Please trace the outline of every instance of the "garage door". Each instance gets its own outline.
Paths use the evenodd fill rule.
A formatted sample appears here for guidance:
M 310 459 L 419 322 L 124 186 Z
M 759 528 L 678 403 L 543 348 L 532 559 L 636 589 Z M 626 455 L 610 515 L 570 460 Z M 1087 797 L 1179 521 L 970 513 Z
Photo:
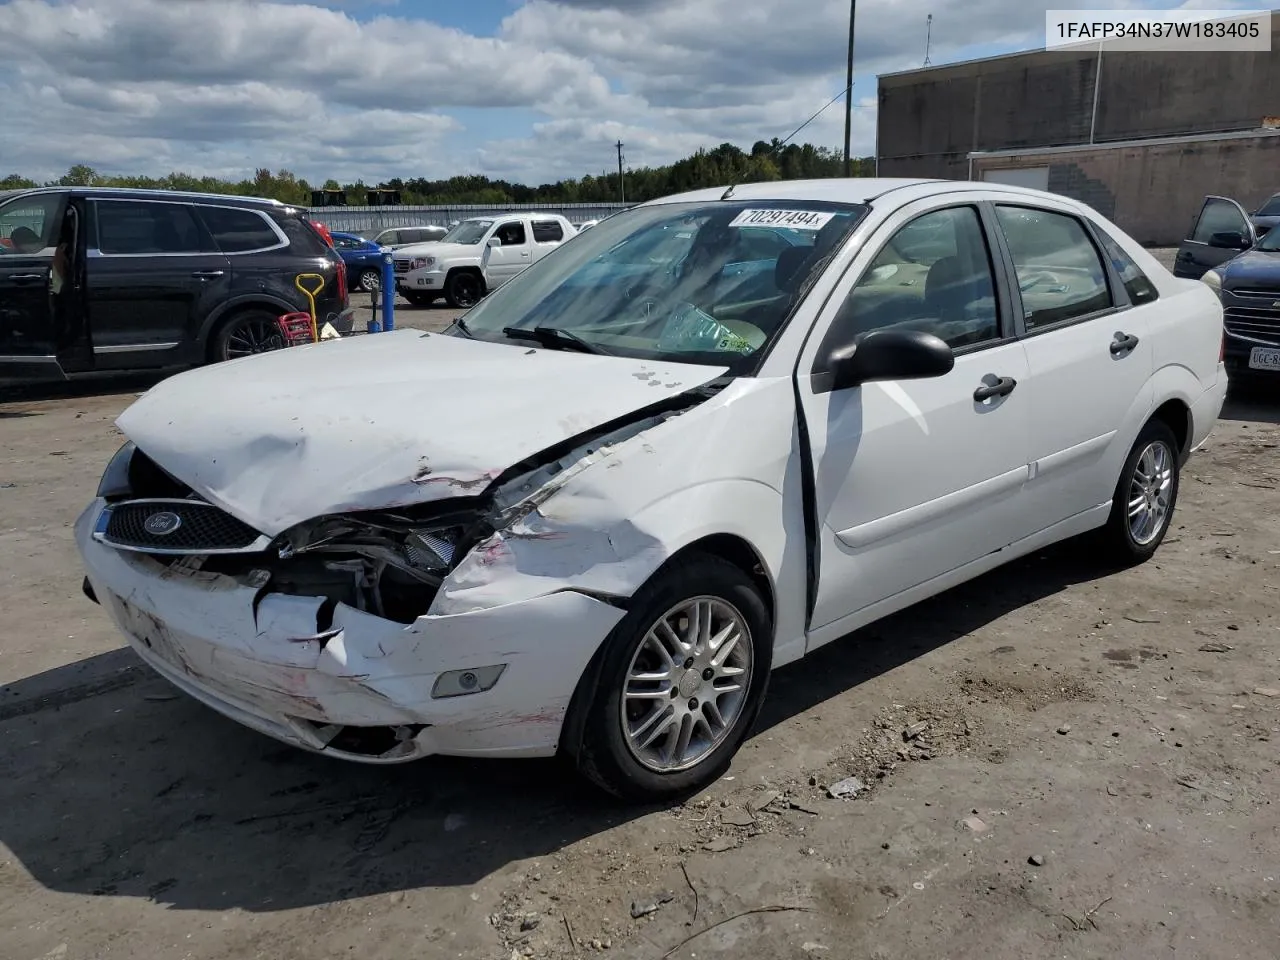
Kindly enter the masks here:
M 1049 166 L 1012 168 L 984 171 L 982 178 L 985 181 L 1041 190 L 1047 190 L 1049 179 Z

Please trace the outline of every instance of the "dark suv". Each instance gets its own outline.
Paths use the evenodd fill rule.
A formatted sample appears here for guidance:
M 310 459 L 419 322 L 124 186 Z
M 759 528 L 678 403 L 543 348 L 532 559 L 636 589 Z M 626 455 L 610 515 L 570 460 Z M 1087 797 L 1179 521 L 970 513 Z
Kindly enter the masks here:
M 351 331 L 352 319 L 344 261 L 300 210 L 271 200 L 150 190 L 54 187 L 0 192 L 0 380 L 60 380 L 77 373 L 185 366 L 228 359 L 282 346 L 276 321 L 281 313 L 308 310 L 306 298 L 294 284 L 300 274 L 320 275 L 324 284 L 316 298 L 317 319 L 345 334 Z

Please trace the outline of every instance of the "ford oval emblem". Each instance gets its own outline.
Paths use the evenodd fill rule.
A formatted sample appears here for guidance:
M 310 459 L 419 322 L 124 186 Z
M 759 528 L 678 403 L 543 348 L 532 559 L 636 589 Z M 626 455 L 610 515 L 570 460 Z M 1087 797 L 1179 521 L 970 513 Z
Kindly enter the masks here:
M 167 536 L 175 532 L 182 525 L 182 519 L 178 514 L 167 511 L 152 514 L 146 518 L 143 525 L 146 532 L 154 536 Z

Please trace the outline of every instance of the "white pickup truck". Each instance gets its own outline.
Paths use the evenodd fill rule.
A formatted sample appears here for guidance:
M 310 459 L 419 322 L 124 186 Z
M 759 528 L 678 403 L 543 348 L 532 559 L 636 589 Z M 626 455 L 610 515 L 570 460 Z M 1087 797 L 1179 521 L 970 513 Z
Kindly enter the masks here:
M 439 240 L 400 248 L 395 251 L 394 268 L 397 291 L 412 304 L 424 307 L 443 296 L 452 308 L 470 307 L 488 292 L 500 286 L 576 233 L 574 226 L 563 216 L 537 213 L 522 213 L 492 217 L 479 217 L 462 220 Z

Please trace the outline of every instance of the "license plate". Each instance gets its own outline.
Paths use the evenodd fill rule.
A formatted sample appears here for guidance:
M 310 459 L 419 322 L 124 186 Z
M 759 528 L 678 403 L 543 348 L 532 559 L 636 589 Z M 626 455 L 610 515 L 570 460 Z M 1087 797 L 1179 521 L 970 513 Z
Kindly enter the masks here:
M 1280 348 L 1272 348 L 1254 347 L 1251 351 L 1248 364 L 1250 369 L 1280 372 Z

